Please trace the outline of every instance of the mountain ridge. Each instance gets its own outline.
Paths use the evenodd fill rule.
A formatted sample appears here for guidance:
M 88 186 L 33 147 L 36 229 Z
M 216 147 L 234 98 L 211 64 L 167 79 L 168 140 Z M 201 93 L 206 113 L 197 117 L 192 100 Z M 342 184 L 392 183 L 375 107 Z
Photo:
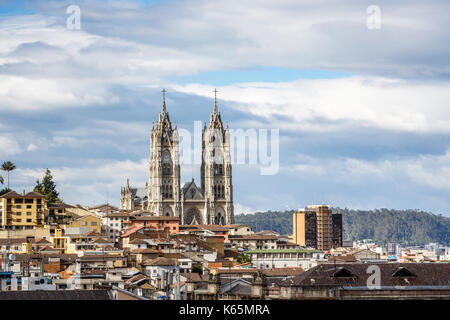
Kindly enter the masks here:
M 446 245 L 450 244 L 450 218 L 423 211 L 410 209 L 404 210 L 389 209 L 361 210 L 336 208 L 332 208 L 333 212 L 340 212 L 343 216 L 343 236 L 344 240 L 353 240 L 371 239 L 382 244 L 389 242 L 394 242 L 406 245 L 423 245 L 432 242 L 437 242 Z M 254 231 L 271 230 L 284 234 L 292 235 L 292 215 L 295 210 L 281 211 L 269 211 L 263 212 L 258 212 L 251 214 L 239 214 L 235 216 L 235 222 L 249 225 L 253 227 Z

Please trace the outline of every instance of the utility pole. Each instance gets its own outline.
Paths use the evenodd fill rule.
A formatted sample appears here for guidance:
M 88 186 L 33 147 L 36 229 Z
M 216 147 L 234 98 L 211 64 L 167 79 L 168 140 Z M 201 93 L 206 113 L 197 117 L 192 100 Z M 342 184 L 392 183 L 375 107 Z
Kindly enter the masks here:
M 178 241 L 177 242 L 177 281 L 176 296 L 176 300 L 181 300 L 180 287 L 180 278 L 181 280 L 180 271 L 179 261 L 180 255 L 180 247 L 179 234 L 177 234 Z

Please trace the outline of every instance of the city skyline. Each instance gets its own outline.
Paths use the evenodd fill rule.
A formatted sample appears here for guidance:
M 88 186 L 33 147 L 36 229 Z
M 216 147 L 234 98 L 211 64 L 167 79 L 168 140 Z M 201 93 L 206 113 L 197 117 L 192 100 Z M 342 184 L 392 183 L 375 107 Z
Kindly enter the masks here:
M 105 8 L 102 1 L 49 1 L 36 3 L 31 1 L 1 1 L 0 17 L 0 159 L 13 161 L 18 167 L 11 174 L 11 188 L 19 192 L 32 189 L 47 167 L 51 170 L 63 201 L 72 204 L 94 205 L 105 202 L 118 205 L 121 186 L 128 177 L 133 185 L 144 185 L 148 177 L 149 133 L 161 107 L 161 88 L 167 88 L 167 110 L 178 127 L 193 131 L 194 121 L 207 122 L 214 105 L 214 87 L 218 90 L 218 104 L 223 117 L 232 129 L 280 129 L 280 169 L 277 175 L 262 176 L 258 166 L 233 165 L 235 214 L 259 211 L 293 209 L 319 203 L 358 209 L 389 208 L 426 210 L 449 217 L 450 165 L 450 98 L 448 29 L 445 24 L 449 3 L 436 1 L 424 7 L 419 1 L 409 5 L 378 1 L 381 12 L 380 29 L 370 29 L 367 25 L 369 2 L 352 1 L 343 6 L 337 2 L 299 4 L 294 1 L 267 4 L 264 8 L 249 10 L 253 4 L 230 5 L 220 1 L 213 5 L 203 1 L 113 1 Z M 80 6 L 80 30 L 67 28 L 67 8 L 73 4 Z M 181 182 L 200 179 L 198 166 L 182 168 Z

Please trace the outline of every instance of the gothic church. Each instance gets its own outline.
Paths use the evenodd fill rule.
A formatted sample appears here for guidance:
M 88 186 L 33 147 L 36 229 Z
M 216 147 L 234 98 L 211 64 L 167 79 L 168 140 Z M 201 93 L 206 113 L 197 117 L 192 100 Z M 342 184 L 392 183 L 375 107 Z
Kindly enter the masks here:
M 159 115 L 157 124 L 152 126 L 150 137 L 149 179 L 144 188 L 131 188 L 127 179 L 127 185 L 121 189 L 120 208 L 127 210 L 145 210 L 156 216 L 176 216 L 180 218 L 180 224 L 230 224 L 234 223 L 232 172 L 230 150 L 230 138 L 228 125 L 224 128 L 217 105 L 217 97 L 215 96 L 213 113 L 211 114 L 208 127 L 205 122 L 202 132 L 201 186 L 197 186 L 193 179 L 180 188 L 179 143 L 177 125 L 172 126 L 166 107 L 165 96 L 165 90 L 163 90 L 163 101 L 162 110 Z

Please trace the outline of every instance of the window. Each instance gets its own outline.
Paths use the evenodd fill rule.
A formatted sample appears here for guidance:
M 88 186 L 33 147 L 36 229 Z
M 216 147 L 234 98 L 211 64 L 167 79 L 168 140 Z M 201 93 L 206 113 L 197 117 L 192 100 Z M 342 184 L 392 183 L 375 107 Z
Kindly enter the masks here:
M 28 215 L 26 216 L 31 216 L 33 214 L 30 212 L 25 213 Z
M 81 224 L 84 226 L 87 226 L 89 224 L 85 221 L 84 220 Z
M 21 209 L 21 205 L 16 205 L 16 207 L 17 209 Z
M 17 212 L 16 215 L 21 216 L 21 212 Z
M 63 213 L 63 211 L 64 210 L 60 209 L 59 208 L 58 213 Z
M 27 219 L 26 222 L 31 223 L 32 221 L 32 219 Z
M 32 207 L 32 205 L 27 205 L 26 207 L 27 209 L 31 209 Z
M 97 222 L 93 221 L 91 222 L 91 226 L 97 226 Z

